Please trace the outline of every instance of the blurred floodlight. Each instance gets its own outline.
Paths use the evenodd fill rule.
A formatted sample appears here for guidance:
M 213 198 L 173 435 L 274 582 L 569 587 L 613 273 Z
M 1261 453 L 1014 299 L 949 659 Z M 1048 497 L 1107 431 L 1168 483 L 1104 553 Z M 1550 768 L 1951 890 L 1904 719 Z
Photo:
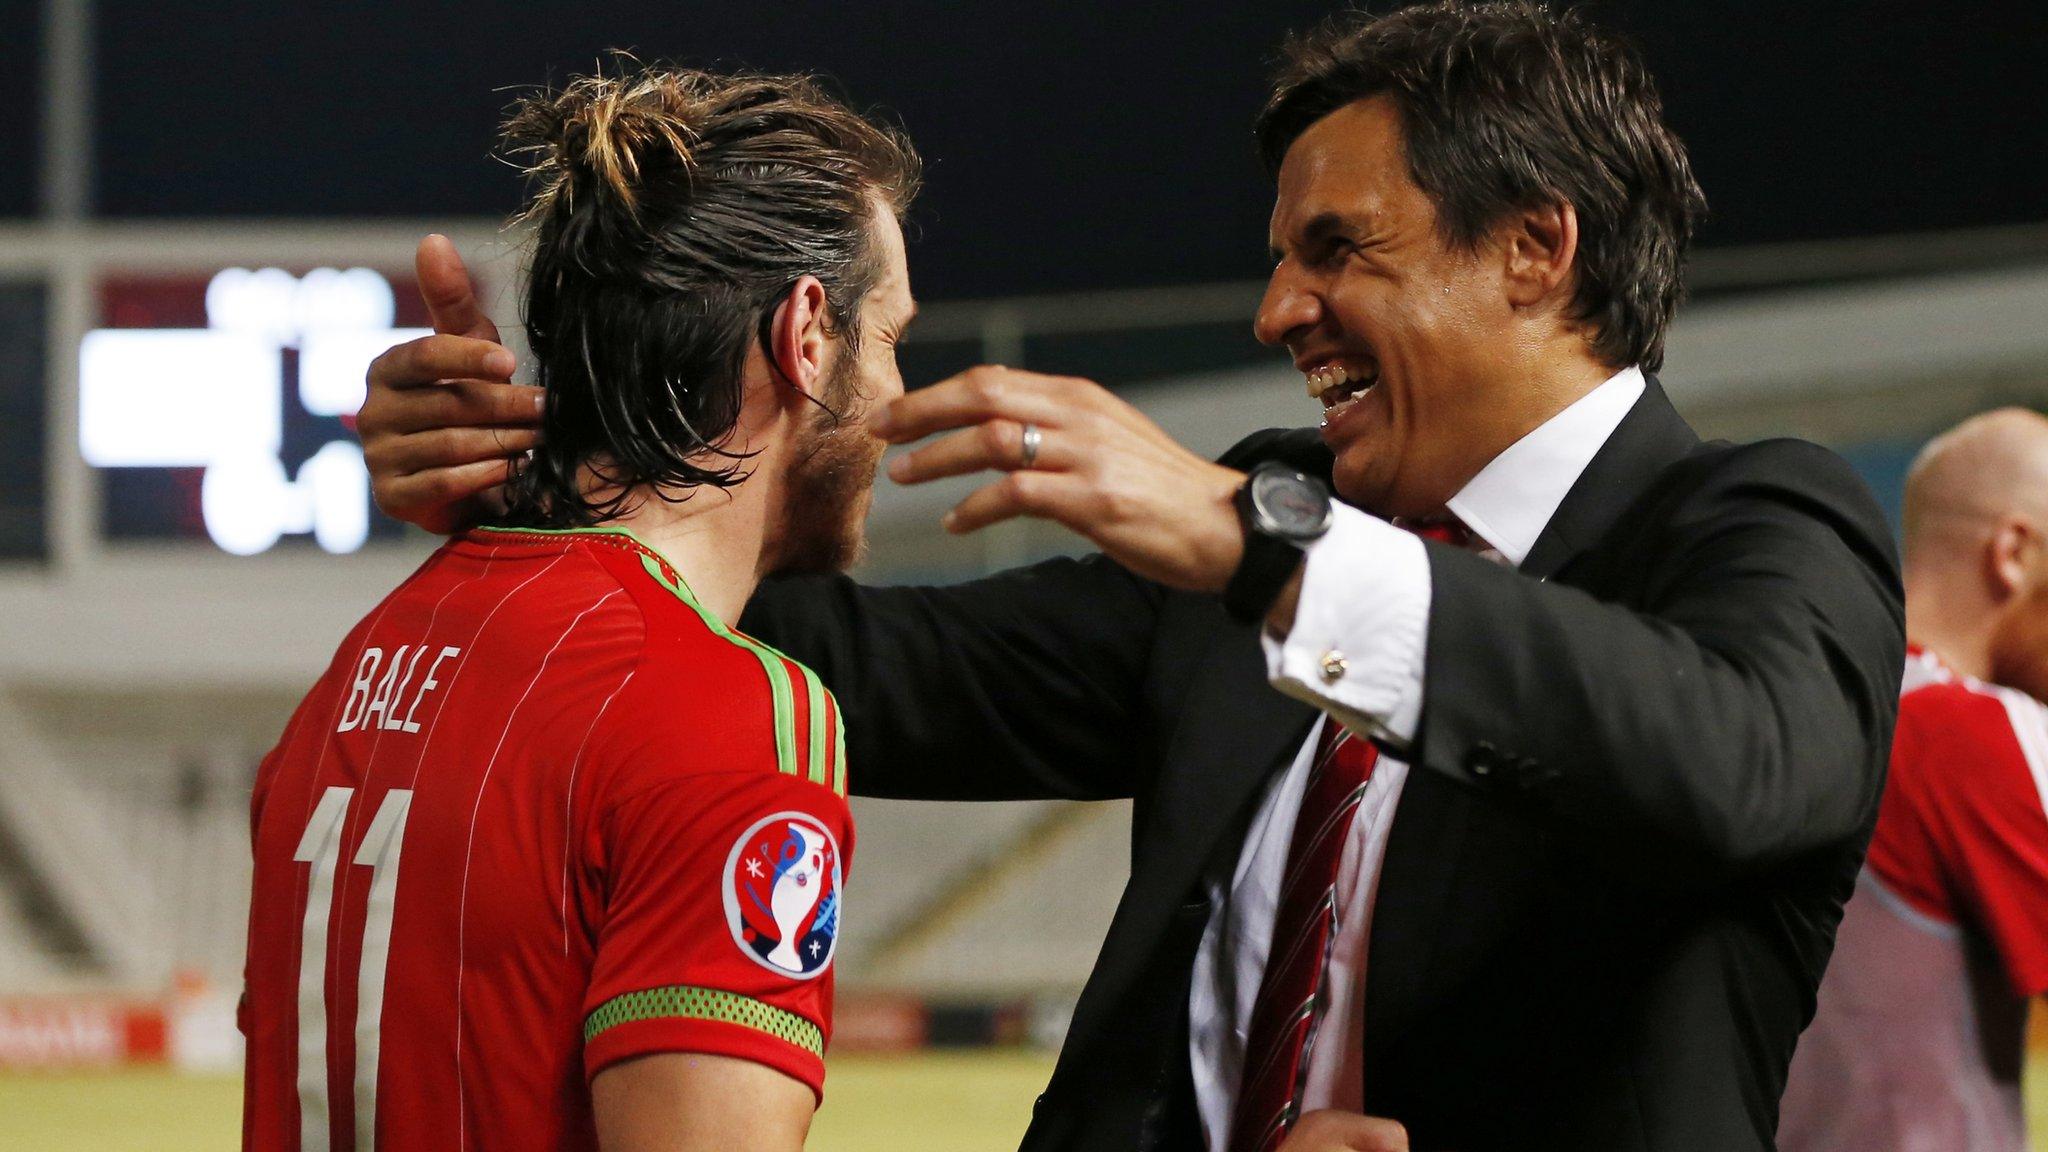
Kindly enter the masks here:
M 209 328 L 248 334 L 265 338 L 280 346 L 294 343 L 297 335 L 297 314 L 296 303 L 299 281 L 288 272 L 277 268 L 265 268 L 254 271 L 241 268 L 228 268 L 215 275 L 208 284 L 205 301 Z
M 340 554 L 355 552 L 367 541 L 369 529 L 368 473 L 360 449 L 351 442 L 336 441 L 326 444 L 303 465 L 294 481 L 274 454 L 238 452 L 209 464 L 201 482 L 201 509 L 208 534 L 221 549 L 235 555 L 252 555 L 269 549 L 283 536 L 311 532 L 324 551 Z
M 212 277 L 205 294 L 209 328 L 256 334 L 272 340 L 281 347 L 297 345 L 308 335 L 324 330 L 390 329 L 396 314 L 395 296 L 388 281 L 373 269 L 359 267 L 342 270 L 329 267 L 314 268 L 302 278 L 275 267 L 253 270 L 228 267 Z
M 297 486 L 307 499 L 312 517 L 311 529 L 319 545 L 327 552 L 341 554 L 356 552 L 367 541 L 369 530 L 369 477 L 361 448 L 348 441 L 333 441 L 323 447 L 301 467 Z
M 201 485 L 201 510 L 208 534 L 219 547 L 231 554 L 245 556 L 263 552 L 275 544 L 290 521 L 304 517 L 296 505 L 301 495 L 288 479 L 277 455 L 258 452 L 239 452 L 213 461 L 206 469 Z
M 349 329 L 312 328 L 303 333 L 299 362 L 299 397 L 308 413 L 324 417 L 351 416 L 359 410 L 366 396 L 366 375 L 371 361 L 394 345 L 430 334 L 432 329 L 394 329 L 387 326 Z
M 395 319 L 395 297 L 387 280 L 375 270 L 358 267 L 343 271 L 322 266 L 313 270 L 297 283 L 292 302 L 295 329 L 303 338 L 323 329 L 390 329 Z
M 282 439 L 282 362 L 274 343 L 258 335 L 238 331 L 192 330 L 103 329 L 89 332 L 80 343 L 79 447 L 86 462 L 97 467 L 206 467 L 227 453 L 278 453 Z

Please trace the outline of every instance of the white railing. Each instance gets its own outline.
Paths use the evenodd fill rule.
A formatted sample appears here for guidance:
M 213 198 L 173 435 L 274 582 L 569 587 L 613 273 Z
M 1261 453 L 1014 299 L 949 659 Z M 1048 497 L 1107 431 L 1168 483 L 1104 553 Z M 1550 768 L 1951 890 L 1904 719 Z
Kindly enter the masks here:
M 107 977 L 119 984 L 148 979 L 160 965 L 154 946 L 164 921 L 161 907 L 152 899 L 145 869 L 115 825 L 114 812 L 82 787 L 8 692 L 0 690 L 0 809 L 0 816 L 32 871 L 73 924 Z

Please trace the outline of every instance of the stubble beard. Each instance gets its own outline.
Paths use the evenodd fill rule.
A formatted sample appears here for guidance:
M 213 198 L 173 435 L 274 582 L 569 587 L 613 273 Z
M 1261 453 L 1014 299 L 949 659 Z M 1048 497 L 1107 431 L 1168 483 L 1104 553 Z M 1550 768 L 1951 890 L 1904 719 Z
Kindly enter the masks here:
M 885 446 L 866 431 L 860 419 L 865 413 L 864 397 L 858 393 L 850 356 L 824 390 L 826 405 L 844 415 L 836 418 L 828 411 L 816 412 L 788 479 L 783 540 L 773 571 L 780 573 L 828 573 L 844 571 L 859 562 L 866 550 L 865 523 L 877 466 Z

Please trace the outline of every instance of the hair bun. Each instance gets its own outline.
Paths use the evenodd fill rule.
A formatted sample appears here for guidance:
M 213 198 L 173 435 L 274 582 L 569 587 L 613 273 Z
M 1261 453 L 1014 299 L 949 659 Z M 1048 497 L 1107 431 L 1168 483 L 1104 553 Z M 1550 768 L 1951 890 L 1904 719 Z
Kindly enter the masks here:
M 692 167 L 693 141 L 689 126 L 701 103 L 691 84 L 691 72 L 655 72 L 615 77 L 600 75 L 578 78 L 560 91 L 544 91 L 517 101 L 505 123 L 505 140 L 522 171 L 539 184 L 527 215 L 532 219 L 586 202 L 600 209 L 613 206 L 637 221 L 644 183 L 665 173 Z

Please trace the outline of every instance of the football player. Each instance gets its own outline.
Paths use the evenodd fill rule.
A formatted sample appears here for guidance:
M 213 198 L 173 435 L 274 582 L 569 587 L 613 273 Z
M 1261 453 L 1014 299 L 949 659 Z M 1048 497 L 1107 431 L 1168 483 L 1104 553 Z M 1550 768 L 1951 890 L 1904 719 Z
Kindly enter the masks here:
M 2048 989 L 2048 704 L 2048 528 L 2048 420 L 2028 410 L 2006 409 L 1974 417 L 1928 445 L 1909 474 L 1903 519 L 1910 656 L 1879 820 L 1856 891 L 1847 904 L 1814 1016 L 1792 1062 L 1778 1139 L 1785 1152 L 2023 1152 L 2028 1145 L 2020 1088 L 2029 1003 Z
M 522 100 L 505 131 L 534 181 L 524 215 L 534 232 L 525 302 L 542 429 L 496 433 L 505 447 L 533 449 L 507 487 L 504 514 L 451 540 L 353 629 L 261 768 L 253 797 L 254 878 L 243 1023 L 248 1038 L 244 1141 L 251 1150 L 798 1149 L 821 1094 L 842 881 L 853 847 L 838 708 L 813 672 L 730 627 L 764 574 L 846 566 L 857 554 L 880 445 L 859 427 L 865 410 L 902 392 L 893 346 L 913 313 L 899 222 L 919 181 L 917 156 L 902 135 L 851 111 L 805 78 L 637 69 Z M 422 281 L 443 283 L 459 260 L 443 238 L 422 245 Z M 489 323 L 476 314 L 435 316 L 441 331 L 482 333 Z

